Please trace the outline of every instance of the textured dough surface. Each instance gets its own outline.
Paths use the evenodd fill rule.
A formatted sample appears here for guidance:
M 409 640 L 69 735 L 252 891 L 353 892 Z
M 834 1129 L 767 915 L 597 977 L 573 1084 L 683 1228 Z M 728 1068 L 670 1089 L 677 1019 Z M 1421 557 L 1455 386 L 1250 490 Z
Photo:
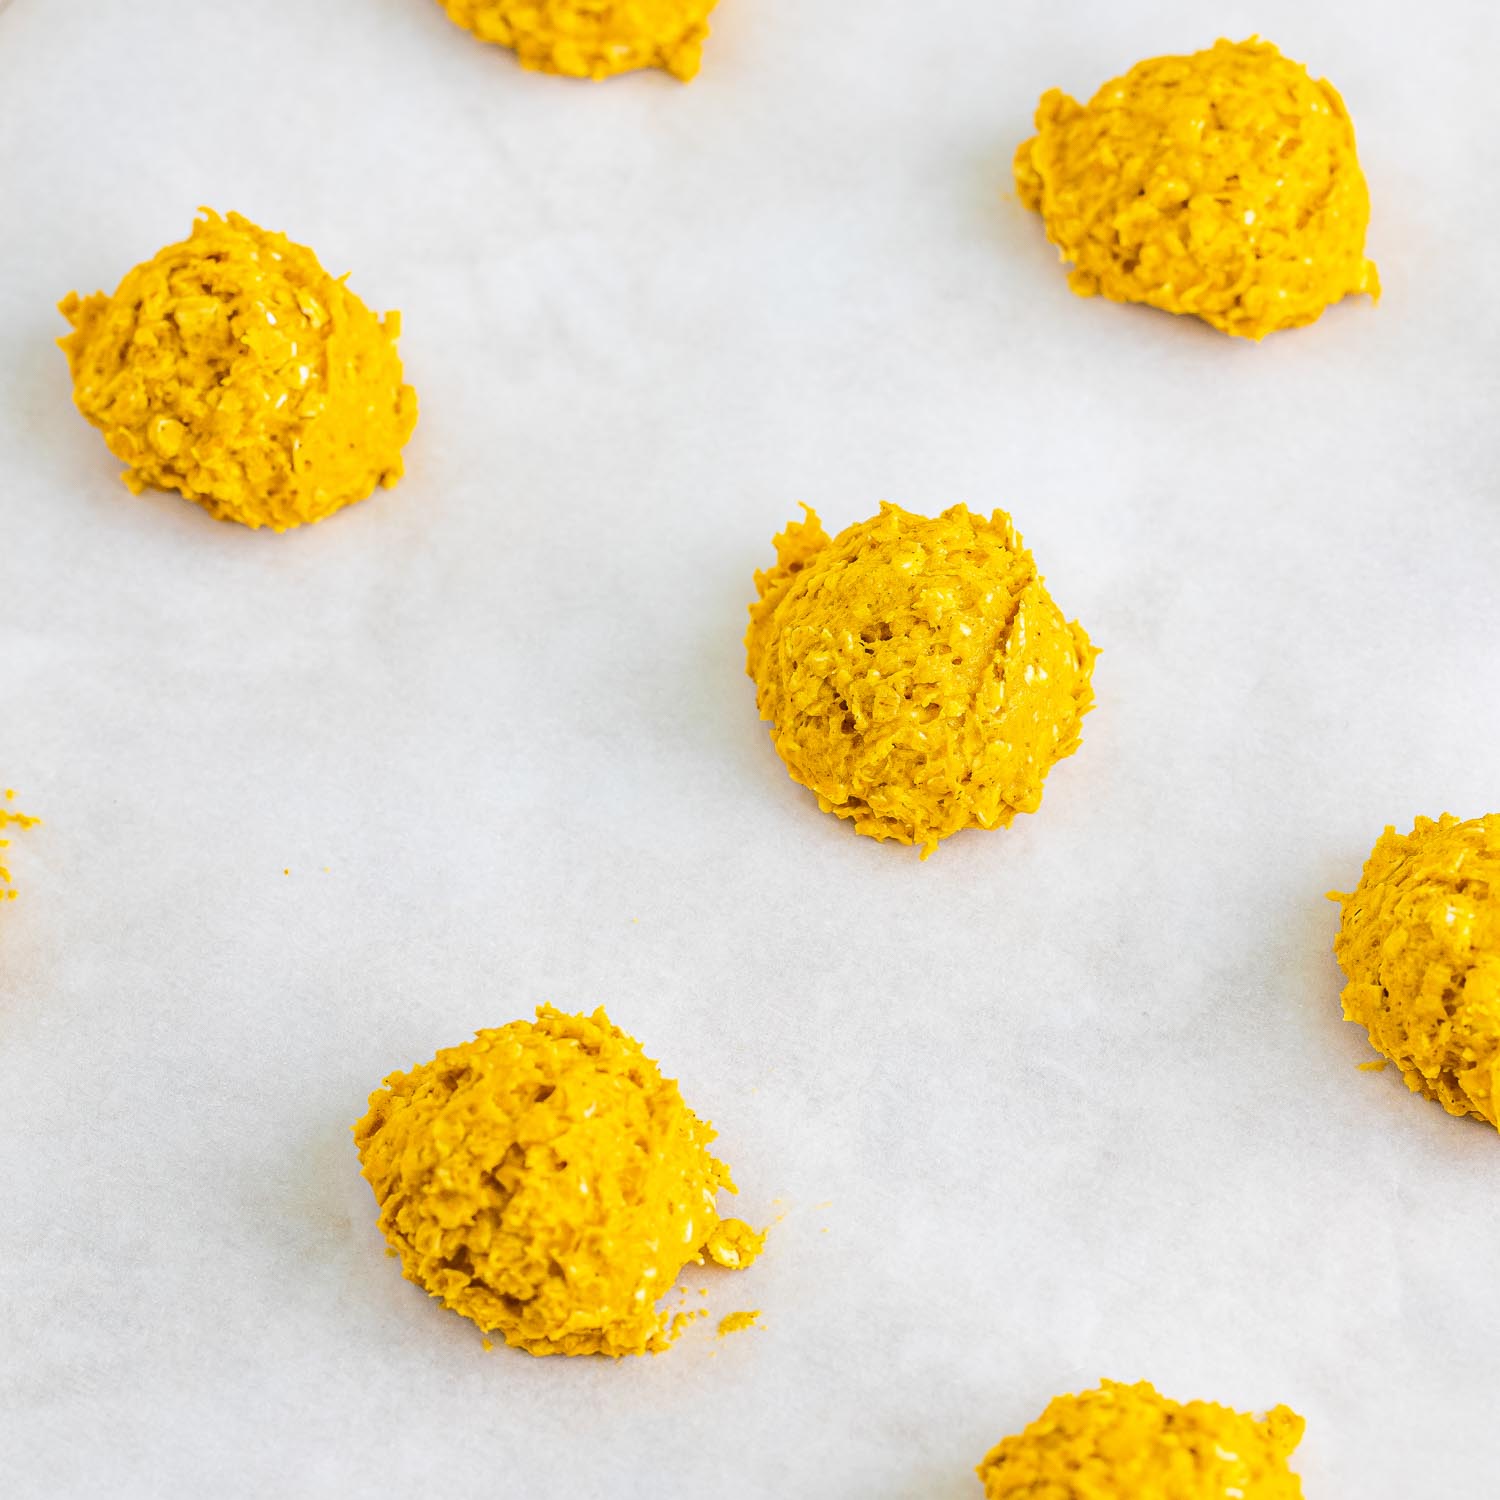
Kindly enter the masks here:
M 1035 119 L 1037 133 L 1015 153 L 1014 176 L 1023 204 L 1041 214 L 1049 238 L 1073 269 L 1069 279 L 1074 291 L 1196 316 L 1227 333 L 1257 340 L 1274 331 L 1312 323 L 1329 306 L 1352 294 L 1380 295 L 1377 269 L 1363 254 L 1371 204 L 1348 113 L 1338 91 L 1266 42 L 1225 42 L 1191 55 L 1152 58 L 1102 86 L 1086 106 L 1054 88 L 1042 97 Z
M 396 348 L 399 314 L 377 318 L 343 283 L 325 273 L 312 251 L 231 212 L 226 219 L 206 211 L 185 241 L 169 246 L 128 273 L 112 296 L 70 294 L 59 306 L 75 330 L 60 340 L 73 375 L 75 403 L 127 467 L 123 478 L 135 494 L 150 486 L 176 490 L 218 518 L 279 531 L 321 519 L 402 475 L 401 451 L 416 425 L 416 396 L 404 382 Z
M 820 807 L 852 821 L 858 833 L 922 846 L 925 858 L 940 840 L 968 827 L 999 828 L 1040 805 L 1044 779 L 1054 763 L 1078 749 L 1081 717 L 1091 707 L 1094 649 L 1082 627 L 1064 619 L 1004 511 L 987 519 L 958 505 L 931 519 L 883 503 L 878 515 L 829 539 L 813 511 L 776 538 L 777 564 L 754 576 L 758 594 L 746 639 L 749 675 L 756 681 L 758 709 L 792 778 L 816 793 Z
M 1263 1420 L 1208 1402 L 1176 1403 L 1160 1396 L 1148 1382 L 1127 1385 L 1105 1380 L 1097 1390 L 1057 1397 L 1023 1433 L 1002 1439 L 977 1469 L 988 1500 L 1300 1500 L 1301 1484 L 1286 1462 L 1303 1435 L 1304 1419 L 1280 1405 Z
M 379 1224 L 409 1279 L 480 1327 L 533 1354 L 637 1354 L 665 1348 L 685 1319 L 671 1320 L 656 1307 L 684 1266 L 708 1259 L 735 1270 L 750 1265 L 764 1240 L 739 1220 L 719 1220 L 715 1204 L 720 1189 L 735 1191 L 726 1167 L 707 1150 L 715 1131 L 697 1117 L 636 1041 L 611 1024 L 604 1012 L 573 1016 L 543 1005 L 535 1019 L 481 1032 L 471 1042 L 441 1051 L 430 1063 L 388 1077 L 354 1131 L 363 1171 L 379 1206 Z
M 643 68 L 660 68 L 687 82 L 699 71 L 703 44 L 709 34 L 708 19 L 718 0 L 440 0 L 451 19 L 481 39 L 514 49 L 522 65 L 533 70 L 596 80 Z
M 1355 892 L 1335 895 L 1343 913 L 1334 951 L 1348 981 L 1342 995 L 1344 1017 L 1365 1027 L 1376 1050 L 1398 1065 L 1410 1089 L 1440 1103 L 1450 1114 L 1475 1116 L 1500 1128 L 1500 813 L 1462 822 L 1446 812 L 1436 822 L 1420 816 L 1407 836 L 1388 826 L 1374 847 Z

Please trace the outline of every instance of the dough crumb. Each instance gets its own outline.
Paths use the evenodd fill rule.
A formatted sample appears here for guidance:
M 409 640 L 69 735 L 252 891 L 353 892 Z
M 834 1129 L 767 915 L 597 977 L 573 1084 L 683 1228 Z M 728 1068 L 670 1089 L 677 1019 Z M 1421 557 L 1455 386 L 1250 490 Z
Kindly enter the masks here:
M 768 1231 L 756 1231 L 745 1221 L 738 1219 L 720 1220 L 704 1247 L 708 1258 L 721 1267 L 732 1269 L 746 1269 L 756 1260 L 764 1248 Z
M 42 820 L 0 803 L 0 832 L 9 826 L 22 830 L 39 825 Z M 12 883 L 11 871 L 0 859 L 0 900 L 15 900 L 18 894 Z M 13 802 L 16 794 L 13 789 L 6 789 L 4 795 L 5 803 Z M 11 842 L 8 838 L 0 837 L 0 850 L 8 848 Z

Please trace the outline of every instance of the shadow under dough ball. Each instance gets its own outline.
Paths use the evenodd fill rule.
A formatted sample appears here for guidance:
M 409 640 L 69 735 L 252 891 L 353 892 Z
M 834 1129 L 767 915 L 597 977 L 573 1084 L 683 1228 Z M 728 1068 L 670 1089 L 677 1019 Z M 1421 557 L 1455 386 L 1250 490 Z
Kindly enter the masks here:
M 1500 813 L 1462 822 L 1446 812 L 1436 821 L 1420 816 L 1407 836 L 1388 826 L 1376 844 L 1353 893 L 1333 893 L 1343 912 L 1334 951 L 1348 981 L 1341 998 L 1346 1019 L 1364 1026 L 1375 1049 L 1399 1066 L 1408 1088 L 1440 1103 L 1451 1115 L 1472 1115 L 1500 1129 Z
M 1043 96 L 1035 118 L 1037 133 L 1017 150 L 1013 171 L 1022 203 L 1041 214 L 1049 238 L 1072 269 L 1069 279 L 1073 291 L 1195 316 L 1223 332 L 1252 339 L 1315 321 L 1327 307 L 1354 293 L 1379 296 L 1378 270 L 1363 254 L 1371 204 L 1348 113 L 1338 91 L 1264 41 L 1220 42 L 1206 52 L 1149 59 L 1101 87 L 1086 106 L 1055 89 Z
M 72 373 L 75 403 L 127 468 L 123 480 L 135 494 L 150 486 L 176 490 L 219 519 L 280 531 L 322 519 L 401 477 L 403 448 L 417 423 L 417 403 L 396 351 L 400 314 L 377 317 L 343 282 L 326 274 L 313 252 L 232 212 L 226 219 L 206 211 L 189 236 L 129 271 L 112 296 L 70 294 L 59 306 L 75 330 L 60 340 Z
M 406 1276 L 448 1307 L 532 1355 L 639 1354 L 667 1348 L 691 1315 L 663 1313 L 657 1306 L 685 1265 L 708 1259 L 728 1269 L 745 1269 L 760 1251 L 765 1237 L 740 1220 L 718 1218 L 717 1194 L 735 1190 L 726 1167 L 707 1150 L 716 1133 L 684 1103 L 676 1083 L 602 1012 L 573 1016 L 543 1005 L 535 1019 L 480 1032 L 473 1041 L 441 1051 L 431 1062 L 387 1078 L 354 1131 L 363 1171 L 379 1206 L 379 1223 Z
M 1057 1397 L 1023 1433 L 1004 1438 L 977 1468 L 987 1500 L 1219 1500 L 1301 1500 L 1301 1482 L 1287 1464 L 1304 1431 L 1303 1418 L 1281 1405 L 1260 1420 L 1217 1404 L 1197 1401 L 1181 1404 L 1164 1398 L 1147 1382 L 1128 1385 L 1106 1380 L 1095 1390 Z
M 884 503 L 878 515 L 829 539 L 813 511 L 776 538 L 777 564 L 754 575 L 759 599 L 750 608 L 747 671 L 756 684 L 758 706 L 791 777 L 814 792 L 822 809 L 852 821 L 858 833 L 921 846 L 924 858 L 945 838 L 966 828 L 998 829 L 1040 805 L 1044 780 L 1054 764 L 1079 748 L 1081 718 L 1093 704 L 1091 677 L 1095 652 L 1082 626 L 1063 617 L 1005 512 L 986 518 L 958 505 L 931 519 Z
M 522 65 L 531 70 L 598 80 L 642 68 L 661 68 L 686 83 L 699 72 L 703 45 L 709 33 L 708 19 L 718 0 L 440 0 L 451 19 L 480 39 L 513 49 Z

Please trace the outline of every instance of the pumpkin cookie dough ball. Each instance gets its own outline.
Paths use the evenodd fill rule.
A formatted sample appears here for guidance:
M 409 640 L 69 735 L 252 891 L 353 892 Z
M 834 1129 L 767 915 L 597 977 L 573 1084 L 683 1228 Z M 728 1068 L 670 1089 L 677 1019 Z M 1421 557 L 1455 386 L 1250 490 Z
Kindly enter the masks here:
M 1303 1435 L 1304 1419 L 1280 1405 L 1262 1421 L 1209 1402 L 1176 1403 L 1163 1398 L 1148 1382 L 1127 1385 L 1105 1380 L 1097 1390 L 1057 1397 L 1022 1434 L 1002 1439 L 977 1469 L 988 1500 L 1208 1500 L 1301 1500 L 1301 1484 L 1286 1462 Z
M 1220 42 L 1208 51 L 1147 60 L 1102 87 L 1086 107 L 1055 89 L 1044 95 L 1035 117 L 1037 134 L 1018 149 L 1013 170 L 1022 202 L 1042 215 L 1049 238 L 1073 268 L 1069 281 L 1074 291 L 1196 316 L 1227 333 L 1257 340 L 1274 331 L 1308 324 L 1348 294 L 1380 295 L 1376 266 L 1363 255 L 1371 205 L 1348 114 L 1337 91 L 1264 41 Z
M 703 44 L 709 33 L 707 21 L 718 0 L 441 0 L 451 19 L 483 40 L 511 47 L 527 69 L 596 80 L 643 68 L 659 67 L 688 82 L 698 73 Z
M 521 1020 L 439 1053 L 430 1063 L 389 1077 L 354 1130 L 363 1170 L 379 1205 L 379 1223 L 408 1278 L 488 1332 L 534 1354 L 636 1354 L 665 1349 L 690 1314 L 670 1319 L 656 1308 L 685 1264 L 709 1260 L 738 1270 L 752 1263 L 764 1239 L 739 1220 L 719 1220 L 715 1205 L 719 1190 L 735 1191 L 726 1167 L 707 1150 L 715 1132 L 688 1108 L 673 1081 L 603 1014 L 569 1015 L 543 1005 L 534 1023 Z
M 1452 1115 L 1470 1114 L 1500 1128 L 1500 813 L 1463 822 L 1446 813 L 1436 822 L 1420 816 L 1408 836 L 1387 827 L 1372 851 L 1355 892 L 1335 895 L 1343 912 L 1334 950 L 1348 981 L 1342 995 L 1344 1017 L 1365 1027 L 1374 1048 L 1399 1066 L 1409 1088 L 1439 1102 Z
M 1054 763 L 1078 749 L 1081 717 L 1094 703 L 1090 680 L 1095 652 L 1084 630 L 1058 610 L 1005 512 L 986 519 L 958 505 L 933 520 L 884 503 L 878 515 L 829 539 L 813 511 L 776 538 L 777 565 L 754 576 L 760 600 L 751 606 L 747 670 L 756 683 L 758 706 L 792 778 L 816 793 L 821 808 L 853 821 L 857 833 L 922 846 L 924 859 L 942 839 L 967 827 L 998 828 L 1040 805 L 1044 779 Z
M 378 318 L 340 280 L 327 275 L 312 252 L 231 212 L 226 220 L 206 210 L 188 237 L 128 272 L 113 296 L 71 294 L 59 306 L 76 331 L 58 341 L 68 356 L 78 410 L 103 433 L 111 452 L 128 466 L 123 480 L 135 494 L 150 486 L 177 490 L 220 519 L 281 531 L 318 520 L 369 495 L 377 484 L 392 486 L 402 473 L 401 452 L 417 421 L 416 393 L 404 383 L 396 348 L 399 314 Z

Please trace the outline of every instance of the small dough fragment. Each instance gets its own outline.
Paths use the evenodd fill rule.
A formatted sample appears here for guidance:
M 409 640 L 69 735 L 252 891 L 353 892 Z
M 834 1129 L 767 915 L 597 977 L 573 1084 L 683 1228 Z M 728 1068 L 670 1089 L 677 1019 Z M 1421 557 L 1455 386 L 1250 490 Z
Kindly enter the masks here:
M 597 80 L 644 68 L 660 67 L 686 83 L 699 72 L 703 44 L 709 33 L 708 18 L 719 0 L 440 0 L 451 19 L 481 39 L 514 49 L 521 64 L 531 70 Z
M 137 495 L 149 486 L 177 490 L 219 519 L 280 531 L 322 519 L 401 477 L 401 453 L 416 424 L 417 403 L 396 351 L 400 314 L 377 318 L 343 281 L 326 274 L 312 251 L 231 212 L 226 219 L 205 209 L 188 237 L 128 272 L 113 296 L 71 294 L 58 306 L 75 330 L 58 341 L 68 357 L 77 409 L 103 433 L 111 452 L 128 466 L 123 481 Z
M 1277 1406 L 1262 1421 L 1217 1404 L 1196 1401 L 1181 1405 L 1162 1397 L 1147 1381 L 1129 1385 L 1106 1380 L 1094 1391 L 1056 1397 L 1022 1434 L 1005 1437 L 977 1468 L 988 1500 L 1211 1500 L 1301 1500 L 1301 1482 L 1287 1465 L 1304 1432 L 1304 1420 L 1285 1406 Z
M 1440 1103 L 1452 1115 L 1472 1115 L 1500 1129 L 1500 813 L 1462 822 L 1446 812 L 1436 821 L 1418 816 L 1410 834 L 1400 836 L 1389 825 L 1376 843 L 1353 893 L 1330 893 L 1341 905 L 1341 925 L 1333 948 L 1348 982 L 1342 993 L 1344 1017 L 1365 1027 L 1373 1047 L 1399 1067 L 1410 1090 Z
M 380 1208 L 379 1223 L 408 1280 L 508 1343 L 536 1355 L 638 1354 L 665 1349 L 689 1320 L 657 1309 L 683 1267 L 711 1256 L 722 1265 L 748 1266 L 764 1238 L 737 1220 L 719 1220 L 715 1201 L 720 1190 L 735 1191 L 727 1168 L 707 1150 L 716 1132 L 693 1113 L 637 1042 L 612 1024 L 602 1009 L 587 1017 L 541 1006 L 535 1018 L 484 1032 L 407 1073 L 393 1073 L 370 1098 L 368 1114 L 353 1127 L 363 1171 Z M 723 1256 L 725 1246 L 738 1248 L 738 1259 Z
M 0 833 L 9 825 L 21 830 L 37 825 L 40 820 L 0 803 Z M 0 861 L 0 900 L 14 900 L 17 894 L 11 882 L 11 873 L 4 863 Z M 14 800 L 15 792 L 8 788 L 4 794 L 4 804 Z M 0 838 L 0 850 L 9 847 L 10 839 Z
M 1379 300 L 1377 267 L 1363 254 L 1371 204 L 1347 110 L 1337 90 L 1265 42 L 1252 38 L 1239 44 L 1220 39 L 1209 51 L 1149 59 L 1102 86 L 1086 107 L 1055 88 L 1042 97 L 1035 119 L 1037 133 L 1016 152 L 1013 172 L 1022 202 L 1042 215 L 1049 239 L 1073 268 L 1068 281 L 1075 292 L 1196 316 L 1225 333 L 1257 340 L 1274 331 L 1309 324 L 1344 297 L 1364 293 Z
M 704 1245 L 704 1253 L 713 1263 L 727 1269 L 744 1269 L 750 1267 L 763 1251 L 767 1236 L 766 1231 L 757 1231 L 743 1221 L 737 1219 L 721 1220 Z
M 1050 767 L 1079 748 L 1081 718 L 1093 705 L 1091 674 L 1096 652 L 1082 626 L 1064 619 L 1005 512 L 985 518 L 958 505 L 931 519 L 885 503 L 876 516 L 829 539 L 814 511 L 776 537 L 777 564 L 754 575 L 759 598 L 750 608 L 746 669 L 756 683 L 758 707 L 791 777 L 814 792 L 822 809 L 852 821 L 857 833 L 921 846 L 924 858 L 945 838 L 968 827 L 1007 827 L 1017 813 L 1036 811 Z

